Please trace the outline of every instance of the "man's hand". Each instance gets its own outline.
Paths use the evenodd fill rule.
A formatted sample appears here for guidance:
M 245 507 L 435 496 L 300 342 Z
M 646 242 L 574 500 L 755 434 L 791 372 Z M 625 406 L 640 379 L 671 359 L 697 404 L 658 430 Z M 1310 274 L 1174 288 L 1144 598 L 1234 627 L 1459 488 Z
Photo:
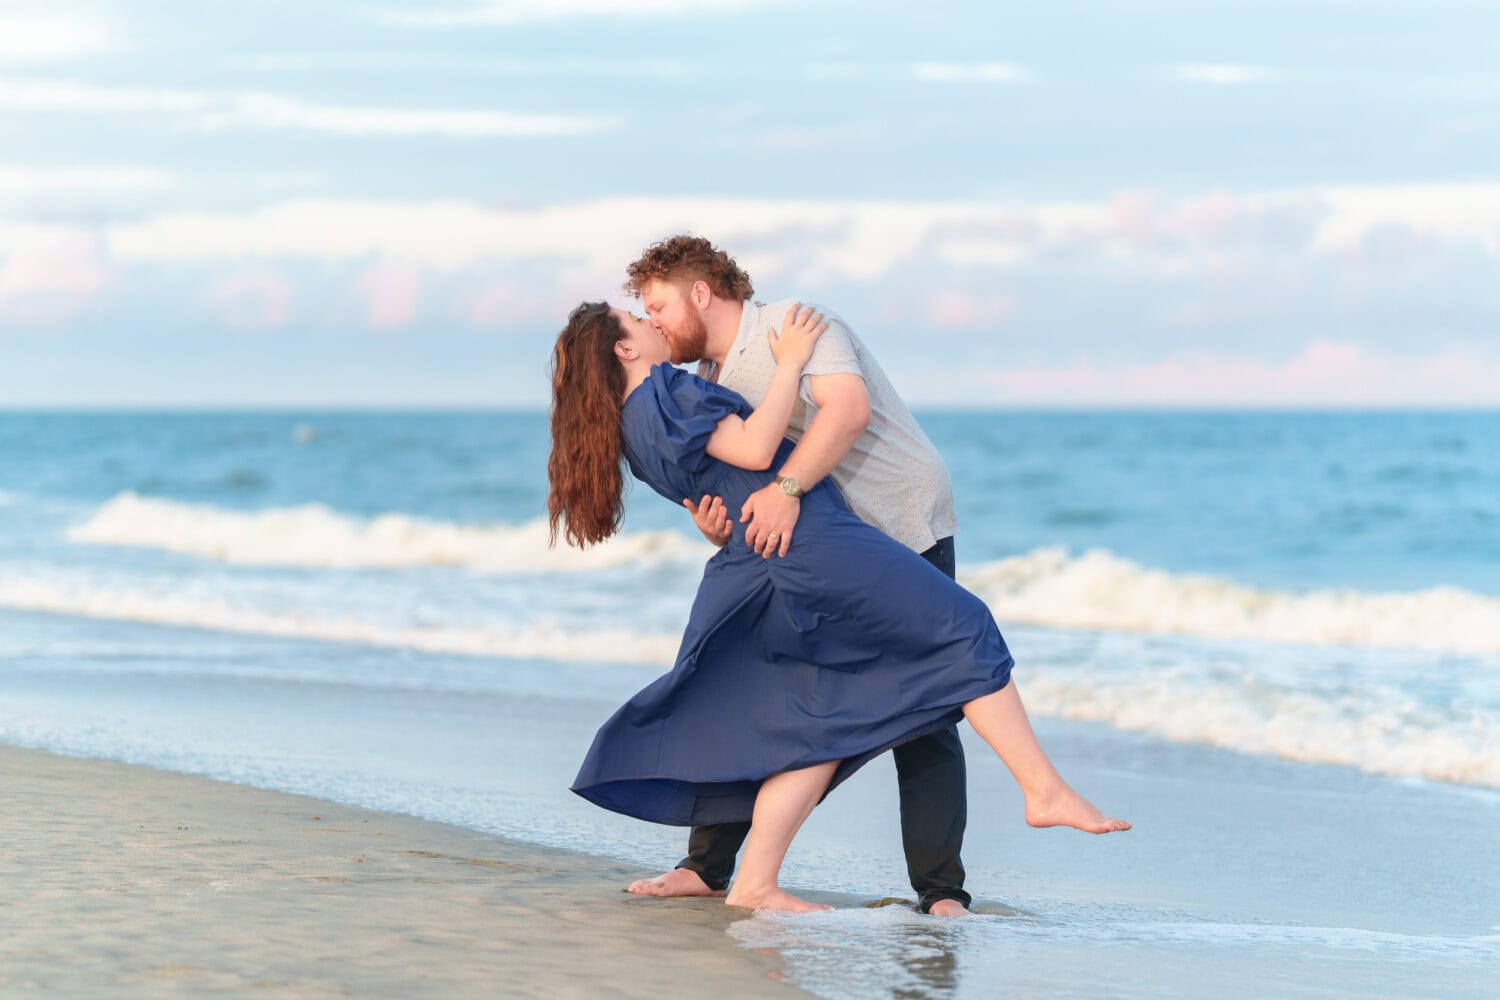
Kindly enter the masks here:
M 684 499 L 683 504 L 692 515 L 696 526 L 709 542 L 721 548 L 729 541 L 732 535 L 732 527 L 729 522 L 727 511 L 721 497 L 705 495 L 696 505 L 691 499 Z
M 793 531 L 800 514 L 800 499 L 785 494 L 778 483 L 774 482 L 748 496 L 742 509 L 741 523 L 750 522 L 746 532 L 746 540 L 751 549 L 769 559 L 773 553 L 785 556 L 791 544 Z

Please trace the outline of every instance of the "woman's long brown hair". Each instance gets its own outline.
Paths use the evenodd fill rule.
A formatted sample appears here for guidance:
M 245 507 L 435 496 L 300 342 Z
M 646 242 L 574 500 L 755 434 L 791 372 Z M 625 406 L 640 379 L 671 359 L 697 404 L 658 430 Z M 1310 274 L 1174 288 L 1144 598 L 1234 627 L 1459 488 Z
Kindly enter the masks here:
M 549 489 L 549 544 L 555 544 L 561 522 L 567 543 L 583 548 L 607 539 L 618 530 L 623 512 L 623 492 L 621 411 L 625 377 L 613 347 L 626 333 L 605 302 L 580 304 L 571 314 L 555 345 L 552 370 L 551 451 L 548 462 Z

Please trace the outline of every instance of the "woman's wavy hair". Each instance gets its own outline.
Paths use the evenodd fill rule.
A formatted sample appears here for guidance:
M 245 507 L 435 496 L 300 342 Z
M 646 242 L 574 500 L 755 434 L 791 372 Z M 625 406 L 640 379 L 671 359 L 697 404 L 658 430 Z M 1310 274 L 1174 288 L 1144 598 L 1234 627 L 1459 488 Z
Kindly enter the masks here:
M 561 522 L 567 543 L 582 548 L 604 541 L 618 530 L 623 512 L 623 492 L 621 407 L 625 381 L 624 372 L 614 353 L 614 346 L 626 334 L 606 303 L 583 303 L 574 309 L 556 342 L 552 366 L 551 451 L 548 462 L 549 545 L 555 545 Z

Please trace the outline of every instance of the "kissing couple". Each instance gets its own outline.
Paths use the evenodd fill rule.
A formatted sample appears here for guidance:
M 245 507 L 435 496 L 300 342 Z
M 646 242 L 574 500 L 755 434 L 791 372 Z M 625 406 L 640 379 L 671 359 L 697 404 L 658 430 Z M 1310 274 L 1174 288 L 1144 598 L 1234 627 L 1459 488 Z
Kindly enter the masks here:
M 1036 738 L 1012 677 L 1013 659 L 986 605 L 954 581 L 956 521 L 951 483 L 943 461 L 864 344 L 832 315 L 794 301 L 754 304 L 751 280 L 727 253 L 701 238 L 682 235 L 652 245 L 628 268 L 626 289 L 640 298 L 646 317 L 596 302 L 575 308 L 554 346 L 548 508 L 551 534 L 581 548 L 607 540 L 621 526 L 624 468 L 673 504 L 683 504 L 718 552 L 707 562 L 674 667 L 628 701 L 600 728 L 571 790 L 605 808 L 648 821 L 691 827 L 688 854 L 672 872 L 630 885 L 630 891 L 660 896 L 725 895 L 729 905 L 801 912 L 820 908 L 779 887 L 780 866 L 795 834 L 820 800 L 870 759 L 892 750 L 899 781 L 903 844 L 920 911 L 955 917 L 969 912 L 960 853 L 966 822 L 965 762 L 956 724 L 964 718 L 1005 763 L 1025 796 L 1025 820 L 1034 827 L 1067 826 L 1102 835 L 1131 827 L 1103 813 L 1065 783 Z M 697 361 L 696 375 L 673 366 Z

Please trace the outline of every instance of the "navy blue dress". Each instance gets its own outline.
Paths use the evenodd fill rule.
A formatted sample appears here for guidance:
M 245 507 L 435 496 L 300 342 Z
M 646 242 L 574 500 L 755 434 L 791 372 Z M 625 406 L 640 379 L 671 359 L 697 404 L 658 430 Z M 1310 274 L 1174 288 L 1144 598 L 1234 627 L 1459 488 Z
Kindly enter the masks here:
M 841 759 L 830 789 L 884 750 L 958 722 L 963 703 L 1005 687 L 1013 660 L 986 606 L 913 551 L 855 517 L 829 479 L 806 492 L 788 556 L 764 559 L 748 547 L 736 516 L 747 496 L 774 480 L 774 471 L 746 471 L 707 455 L 706 444 L 721 417 L 754 412 L 743 396 L 663 363 L 626 399 L 622 415 L 625 452 L 632 474 L 674 504 L 706 494 L 722 496 L 733 522 L 733 539 L 707 563 L 674 668 L 626 702 L 600 729 L 571 789 L 604 808 L 645 820 L 687 826 L 750 820 L 759 783 L 774 773 Z M 779 468 L 794 446 L 785 440 L 771 469 Z

